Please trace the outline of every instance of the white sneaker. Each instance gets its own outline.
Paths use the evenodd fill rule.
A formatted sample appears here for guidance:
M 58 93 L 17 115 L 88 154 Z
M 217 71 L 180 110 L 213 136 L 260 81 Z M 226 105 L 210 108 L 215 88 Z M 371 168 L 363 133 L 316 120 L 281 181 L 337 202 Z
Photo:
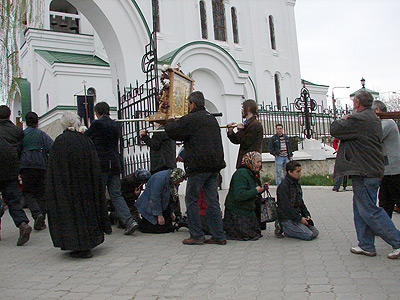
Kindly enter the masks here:
M 366 256 L 370 256 L 371 257 L 376 256 L 376 252 L 370 252 L 366 251 L 361 248 L 357 246 L 356 247 L 352 247 L 350 250 L 351 253 L 357 254 L 361 254 Z
M 394 250 L 390 253 L 389 253 L 387 257 L 390 259 L 395 259 L 400 257 L 400 248 L 396 249 L 392 249 Z

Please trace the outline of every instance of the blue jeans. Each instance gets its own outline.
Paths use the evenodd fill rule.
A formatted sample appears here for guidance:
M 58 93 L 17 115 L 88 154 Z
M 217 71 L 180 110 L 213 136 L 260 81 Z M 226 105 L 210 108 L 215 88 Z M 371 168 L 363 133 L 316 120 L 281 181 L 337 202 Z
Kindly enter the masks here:
M 286 164 L 290 161 L 288 157 L 286 156 L 278 156 L 275 158 L 276 176 L 276 185 L 279 186 L 281 182 L 284 177 L 284 174 L 286 174 Z M 282 169 L 283 171 L 283 176 L 282 173 Z
M 29 221 L 23 209 L 21 202 L 21 193 L 18 186 L 17 179 L 13 180 L 5 181 L 0 182 L 0 191 L 2 195 L 4 201 L 7 205 L 9 209 L 9 212 L 17 228 L 23 221 L 28 225 Z
M 307 225 L 307 226 L 299 222 L 295 222 L 291 220 L 285 220 L 287 221 L 282 221 L 280 222 L 285 236 L 309 241 L 317 237 L 319 233 L 319 232 L 315 226 Z
M 134 219 L 126 203 L 126 202 L 121 193 L 121 187 L 120 176 L 118 175 L 107 174 L 103 173 L 102 175 L 103 183 L 107 188 L 112 203 L 118 216 L 122 222 L 122 223 L 126 225 L 131 223 Z
M 187 209 L 188 225 L 191 239 L 200 239 L 204 238 L 199 212 L 198 202 L 201 191 L 203 189 L 205 200 L 207 206 L 206 213 L 206 219 L 209 230 L 212 236 L 212 239 L 218 241 L 227 239 L 223 231 L 223 226 L 220 205 L 217 192 L 217 173 L 198 173 L 200 174 L 189 175 L 187 183 L 185 200 Z
M 370 252 L 376 252 L 374 243 L 375 239 L 375 234 L 381 237 L 386 242 L 391 245 L 395 249 L 400 248 L 400 231 L 396 229 L 396 228 L 392 221 L 383 208 L 377 207 L 377 194 L 380 183 L 380 178 L 370 178 L 358 176 L 352 176 L 353 194 L 353 204 L 354 220 L 357 237 L 359 242 L 358 246 L 364 250 Z

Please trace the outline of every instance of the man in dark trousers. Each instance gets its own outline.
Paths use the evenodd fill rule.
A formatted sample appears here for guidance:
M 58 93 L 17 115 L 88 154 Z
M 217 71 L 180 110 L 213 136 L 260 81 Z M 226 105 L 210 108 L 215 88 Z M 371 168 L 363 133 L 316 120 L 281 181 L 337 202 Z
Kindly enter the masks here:
M 46 212 L 45 197 L 45 183 L 46 169 L 49 152 L 53 144 L 53 140 L 44 132 L 38 129 L 38 115 L 33 112 L 28 112 L 25 117 L 26 123 L 28 127 L 24 131 L 25 136 L 20 145 L 21 150 L 20 171 L 23 188 L 22 190 L 25 202 L 31 212 L 32 216 L 35 221 L 34 226 L 34 230 L 42 230 L 46 228 L 45 221 Z
M 150 171 L 152 175 L 160 171 L 176 168 L 176 142 L 168 137 L 165 132 L 154 132 L 151 138 L 146 130 L 141 130 L 140 133 L 141 138 L 146 144 L 150 149 Z M 157 130 L 163 130 L 165 126 L 160 126 Z
M 286 164 L 292 159 L 293 155 L 291 147 L 288 136 L 283 133 L 283 124 L 276 124 L 276 134 L 272 136 L 269 142 L 269 149 L 270 153 L 275 157 L 276 177 L 276 185 L 279 186 L 286 172 Z
M 233 127 L 234 122 L 227 125 L 228 128 L 227 135 L 230 141 L 234 144 L 239 144 L 240 146 L 236 166 L 238 169 L 241 165 L 242 159 L 245 154 L 249 152 L 256 151 L 262 154 L 263 132 L 263 128 L 261 123 L 257 119 L 258 115 L 257 110 L 257 103 L 253 100 L 245 100 L 242 105 L 242 116 L 245 120 L 244 122 L 237 125 L 237 132 L 234 132 Z
M 226 238 L 223 229 L 220 205 L 217 195 L 217 175 L 219 171 L 225 167 L 223 148 L 219 124 L 213 115 L 206 111 L 204 97 L 201 92 L 197 91 L 188 96 L 190 113 L 178 120 L 172 119 L 168 120 L 165 126 L 166 133 L 170 138 L 184 142 L 185 154 L 184 165 L 188 179 L 185 199 L 186 203 L 190 238 L 182 240 L 183 244 L 190 245 L 199 245 L 205 243 L 222 245 L 226 245 Z M 198 204 L 199 195 L 203 188 L 207 208 L 206 212 L 207 222 L 212 237 L 205 240 L 199 213 Z
M 130 235 L 138 228 L 138 224 L 132 215 L 121 193 L 121 180 L 120 182 L 121 164 L 118 148 L 118 144 L 121 133 L 121 125 L 110 118 L 110 106 L 105 102 L 98 102 L 94 108 L 97 120 L 93 121 L 90 127 L 85 133 L 93 141 L 99 157 L 102 171 L 102 177 L 104 185 L 107 187 L 112 203 L 119 218 L 126 227 L 124 234 L 126 235 Z
M 29 221 L 23 209 L 21 202 L 21 193 L 20 193 L 17 181 L 20 161 L 19 156 L 18 146 L 24 137 L 24 133 L 22 129 L 16 126 L 9 120 L 11 113 L 10 109 L 5 105 L 1 105 L 0 110 L 0 189 L 3 199 L 9 208 L 9 212 L 13 220 L 15 225 L 19 228 L 20 232 L 19 238 L 17 242 L 17 246 L 20 246 L 26 243 L 29 239 L 32 228 L 28 225 Z
M 392 218 L 393 211 L 396 204 L 400 206 L 400 136 L 398 127 L 396 123 L 393 119 L 381 119 L 382 124 L 383 138 L 382 142 L 384 159 L 384 176 L 380 184 L 379 195 L 379 206 L 385 209 L 390 218 Z M 372 109 L 374 109 L 376 113 L 385 112 L 387 111 L 386 105 L 381 101 L 375 100 L 372 105 Z
M 376 256 L 376 249 L 374 243 L 376 234 L 382 238 L 382 239 L 393 247 L 393 251 L 388 254 L 388 258 L 393 259 L 400 257 L 400 232 L 395 226 L 390 218 L 383 208 L 377 207 L 377 194 L 381 179 L 384 174 L 384 163 L 382 151 L 382 127 L 381 122 L 375 113 L 371 108 L 373 98 L 371 94 L 364 90 L 357 92 L 353 100 L 353 114 L 349 115 L 345 115 L 342 119 L 334 121 L 331 125 L 331 135 L 341 141 L 338 149 L 334 171 L 334 177 L 352 175 L 354 222 L 358 240 L 358 246 L 353 247 L 349 250 L 355 254 L 360 254 L 368 256 Z

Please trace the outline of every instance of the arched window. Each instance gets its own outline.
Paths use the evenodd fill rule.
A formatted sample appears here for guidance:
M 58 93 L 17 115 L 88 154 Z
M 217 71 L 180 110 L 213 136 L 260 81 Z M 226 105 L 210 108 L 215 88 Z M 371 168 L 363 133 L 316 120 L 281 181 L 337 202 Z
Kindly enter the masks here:
M 159 8 L 159 4 L 158 0 L 152 0 L 152 4 L 153 22 L 153 30 L 157 31 L 155 32 L 160 32 L 160 25 Z
M 274 76 L 275 89 L 276 97 L 276 104 L 279 110 L 281 109 L 281 98 L 280 87 L 279 76 L 280 75 L 276 74 Z
M 217 40 L 226 41 L 226 37 L 225 16 L 225 10 L 223 0 L 212 0 L 213 12 L 214 33 L 214 38 Z
M 50 29 L 54 31 L 60 32 L 73 33 L 79 33 L 79 22 L 80 18 L 77 10 L 75 7 L 65 0 L 53 0 L 50 4 Z
M 231 8 L 232 25 L 233 33 L 234 43 L 239 43 L 238 25 L 237 18 L 236 8 L 234 7 Z
M 276 50 L 275 32 L 274 27 L 274 22 L 273 17 L 271 14 L 269 17 L 269 28 L 270 32 L 271 48 L 274 50 Z
M 199 5 L 200 7 L 200 12 L 201 26 L 202 38 L 204 39 L 208 39 L 207 23 L 206 14 L 206 10 L 204 1 L 200 1 Z

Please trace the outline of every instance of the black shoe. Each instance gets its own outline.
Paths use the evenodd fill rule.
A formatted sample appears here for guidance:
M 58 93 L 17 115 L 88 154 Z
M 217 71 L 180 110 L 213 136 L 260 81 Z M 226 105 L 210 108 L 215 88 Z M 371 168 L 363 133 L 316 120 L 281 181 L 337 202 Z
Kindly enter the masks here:
M 279 223 L 277 223 L 276 222 L 275 227 L 274 233 L 275 237 L 279 238 L 283 238 L 284 237 L 283 235 L 283 231 Z
M 86 250 L 82 251 L 80 250 L 74 250 L 76 251 L 72 251 L 69 255 L 71 256 L 69 257 L 76 258 L 84 258 L 84 259 L 93 257 L 93 255 L 90 250 Z
M 339 191 L 340 187 L 333 187 L 332 191 L 340 192 Z
M 39 214 L 35 219 L 34 225 L 34 229 L 40 231 L 38 230 L 42 230 L 46 228 L 45 221 L 44 223 L 45 218 L 43 214 Z

